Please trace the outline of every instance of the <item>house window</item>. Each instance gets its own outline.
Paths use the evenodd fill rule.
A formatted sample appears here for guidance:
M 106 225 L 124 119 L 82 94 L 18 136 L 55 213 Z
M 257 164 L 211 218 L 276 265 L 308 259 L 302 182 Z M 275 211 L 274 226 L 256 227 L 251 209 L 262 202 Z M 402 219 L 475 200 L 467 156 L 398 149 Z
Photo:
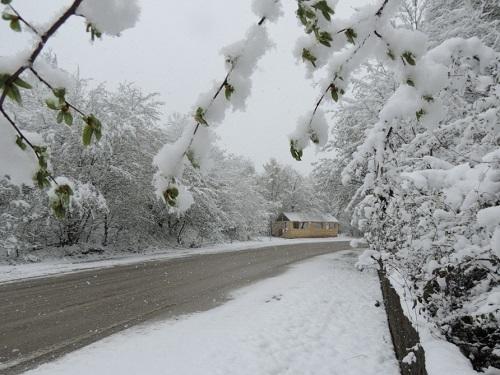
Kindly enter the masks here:
M 293 222 L 293 228 L 295 229 L 299 229 L 300 227 L 300 223 L 298 222 Z
M 300 230 L 301 229 L 307 229 L 308 225 L 308 223 L 306 222 L 301 222 Z

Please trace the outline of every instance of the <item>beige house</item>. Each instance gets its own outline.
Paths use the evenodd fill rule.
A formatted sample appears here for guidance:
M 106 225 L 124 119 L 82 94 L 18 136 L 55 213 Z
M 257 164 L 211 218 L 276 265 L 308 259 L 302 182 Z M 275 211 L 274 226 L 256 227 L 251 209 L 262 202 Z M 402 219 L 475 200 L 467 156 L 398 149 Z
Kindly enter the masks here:
M 335 237 L 338 235 L 339 223 L 335 217 L 329 214 L 314 214 L 294 212 L 284 212 L 278 216 L 278 217 L 272 226 L 272 235 L 276 237 L 291 238 L 320 237 Z

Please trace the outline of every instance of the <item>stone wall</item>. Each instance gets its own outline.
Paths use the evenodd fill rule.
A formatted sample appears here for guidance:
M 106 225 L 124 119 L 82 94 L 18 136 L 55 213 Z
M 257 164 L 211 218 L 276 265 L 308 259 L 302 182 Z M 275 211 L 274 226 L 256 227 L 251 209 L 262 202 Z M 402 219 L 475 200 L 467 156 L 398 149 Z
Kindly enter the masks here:
M 389 327 L 396 356 L 399 363 L 402 375 L 427 375 L 425 364 L 425 354 L 423 348 L 421 347 L 418 333 L 404 313 L 400 301 L 400 297 L 392 286 L 384 271 L 379 271 L 379 276 L 385 308 L 387 314 Z M 413 351 L 414 355 L 408 354 Z M 404 357 L 408 360 L 403 361 Z M 410 357 L 413 360 L 409 361 Z

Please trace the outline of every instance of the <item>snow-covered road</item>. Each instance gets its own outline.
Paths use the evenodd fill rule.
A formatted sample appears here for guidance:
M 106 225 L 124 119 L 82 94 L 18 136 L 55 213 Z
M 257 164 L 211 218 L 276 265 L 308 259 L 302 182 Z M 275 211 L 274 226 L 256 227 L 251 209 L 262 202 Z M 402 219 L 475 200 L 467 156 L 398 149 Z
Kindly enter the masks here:
M 356 254 L 350 250 L 321 256 L 295 265 L 284 274 L 257 283 L 233 293 L 234 299 L 212 310 L 179 318 L 135 327 L 109 337 L 29 372 L 36 375 L 117 374 L 179 375 L 212 374 L 289 374 L 340 375 L 399 374 L 399 369 L 393 353 L 383 305 L 375 306 L 377 300 L 381 301 L 381 294 L 375 272 L 359 272 L 354 267 Z

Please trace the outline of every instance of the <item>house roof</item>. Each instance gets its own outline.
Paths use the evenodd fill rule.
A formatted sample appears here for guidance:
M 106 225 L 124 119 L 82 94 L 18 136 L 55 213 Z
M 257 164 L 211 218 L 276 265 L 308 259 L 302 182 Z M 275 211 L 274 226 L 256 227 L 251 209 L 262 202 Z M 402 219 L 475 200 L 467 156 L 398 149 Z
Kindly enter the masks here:
M 329 214 L 323 213 L 315 213 L 293 212 L 283 212 L 283 215 L 291 221 L 310 222 L 333 222 L 338 223 L 338 220 L 333 216 Z

